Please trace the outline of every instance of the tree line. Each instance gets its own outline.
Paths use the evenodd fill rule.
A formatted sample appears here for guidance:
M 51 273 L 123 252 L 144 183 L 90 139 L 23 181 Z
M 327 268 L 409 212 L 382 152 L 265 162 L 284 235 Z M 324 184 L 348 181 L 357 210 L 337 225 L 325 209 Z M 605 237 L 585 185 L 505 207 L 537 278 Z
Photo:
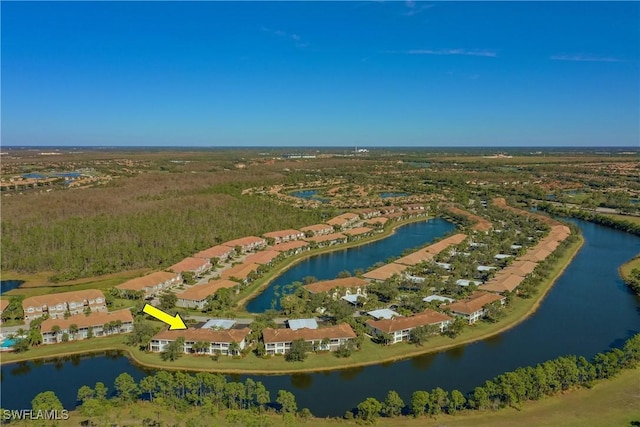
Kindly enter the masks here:
M 420 417 L 427 415 L 434 416 L 444 413 L 452 415 L 461 410 L 482 410 L 489 409 L 496 410 L 508 407 L 519 408 L 527 401 L 534 401 L 576 388 L 590 388 L 598 381 L 615 377 L 624 369 L 635 369 L 640 362 L 640 333 L 627 340 L 622 349 L 617 348 L 598 354 L 590 361 L 581 356 L 563 356 L 537 365 L 519 368 L 514 371 L 501 374 L 479 386 L 465 396 L 461 391 L 455 390 L 448 392 L 439 387 L 428 391 L 420 390 L 413 392 L 409 402 L 404 402 L 396 391 L 389 391 L 383 402 L 369 396 L 354 409 L 346 413 L 345 418 L 357 420 L 362 423 L 373 423 L 379 417 L 407 416 Z
M 538 209 L 542 210 L 554 215 L 564 216 L 568 216 L 592 222 L 609 227 L 621 230 L 636 235 L 640 235 L 640 224 L 631 221 L 614 218 L 590 211 L 563 208 L 552 205 L 548 203 L 542 203 L 538 205 Z

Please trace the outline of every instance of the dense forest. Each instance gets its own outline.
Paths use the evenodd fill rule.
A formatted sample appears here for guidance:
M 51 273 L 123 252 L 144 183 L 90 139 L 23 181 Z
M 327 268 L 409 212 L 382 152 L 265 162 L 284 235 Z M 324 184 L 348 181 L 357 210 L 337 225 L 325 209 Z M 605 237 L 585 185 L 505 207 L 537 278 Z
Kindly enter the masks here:
M 74 191 L 61 191 L 54 194 L 33 194 L 9 197 L 3 200 L 1 265 L 3 271 L 33 272 L 53 271 L 52 280 L 68 280 L 145 267 L 155 269 L 164 268 L 196 252 L 230 239 L 291 227 L 295 228 L 323 221 L 323 212 L 297 209 L 266 198 L 240 194 L 243 188 L 259 182 L 272 181 L 277 174 L 267 172 L 246 174 L 231 172 L 208 174 L 209 180 L 197 174 L 175 173 L 152 173 L 125 179 L 109 188 L 96 188 Z

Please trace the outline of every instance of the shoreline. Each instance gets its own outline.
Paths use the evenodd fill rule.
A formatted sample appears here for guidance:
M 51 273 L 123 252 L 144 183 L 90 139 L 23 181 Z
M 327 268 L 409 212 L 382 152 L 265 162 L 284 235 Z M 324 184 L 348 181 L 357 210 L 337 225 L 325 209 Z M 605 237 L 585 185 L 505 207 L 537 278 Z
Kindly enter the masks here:
M 269 272 L 270 277 L 267 279 L 248 295 L 239 300 L 235 305 L 235 309 L 244 310 L 249 302 L 254 299 L 282 274 L 303 261 L 313 257 L 336 251 L 349 249 L 353 247 L 363 246 L 383 239 L 389 237 L 395 233 L 397 229 L 403 226 L 422 221 L 429 221 L 438 218 L 444 218 L 437 216 L 427 216 L 410 218 L 395 223 L 389 229 L 372 236 L 342 245 L 336 245 L 320 248 L 316 252 L 308 251 L 302 253 L 285 261 L 289 261 L 276 270 Z M 445 220 L 452 223 L 457 226 L 456 224 L 449 220 Z M 253 314 L 262 314 L 260 313 L 250 313 Z
M 570 250 L 569 257 L 549 281 L 539 288 L 540 293 L 534 297 L 531 306 L 523 315 L 493 331 L 486 332 L 478 336 L 473 336 L 448 344 L 411 351 L 401 354 L 375 360 L 327 367 L 273 370 L 229 369 L 223 368 L 219 369 L 160 365 L 142 361 L 136 356 L 135 351 L 123 344 L 113 345 L 91 351 L 82 350 L 65 352 L 53 355 L 20 358 L 10 361 L 0 360 L 0 365 L 36 360 L 51 359 L 76 355 L 88 355 L 110 351 L 122 351 L 131 362 L 140 367 L 153 369 L 194 372 L 211 372 L 226 375 L 240 374 L 245 375 L 282 375 L 303 374 L 336 371 L 394 362 L 432 353 L 436 353 L 489 338 L 502 333 L 517 326 L 536 312 L 544 299 L 557 280 L 571 263 L 584 244 L 584 239 L 580 233 L 579 239 Z

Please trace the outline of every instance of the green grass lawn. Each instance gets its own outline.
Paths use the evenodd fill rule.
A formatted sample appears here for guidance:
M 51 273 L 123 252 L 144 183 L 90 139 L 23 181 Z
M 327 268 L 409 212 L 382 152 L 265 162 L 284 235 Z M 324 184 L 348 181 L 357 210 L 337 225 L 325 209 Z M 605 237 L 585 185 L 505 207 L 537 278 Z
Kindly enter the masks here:
M 71 281 L 58 283 L 52 283 L 47 279 L 52 273 L 39 273 L 31 275 L 27 275 L 10 272 L 3 272 L 3 280 L 24 280 L 25 282 L 19 288 L 11 290 L 4 294 L 8 296 L 17 295 L 22 295 L 28 297 L 53 293 L 67 292 L 90 289 L 104 289 L 113 287 L 126 281 L 133 278 L 138 277 L 150 271 L 149 269 L 138 269 L 99 277 L 79 279 Z
M 632 270 L 637 268 L 640 269 L 640 254 L 634 258 L 621 266 L 619 270 L 621 275 L 625 279 L 629 277 Z
M 606 214 L 600 213 L 598 214 L 603 215 L 617 220 L 626 221 L 636 224 L 640 225 L 640 216 L 623 215 L 617 214 Z

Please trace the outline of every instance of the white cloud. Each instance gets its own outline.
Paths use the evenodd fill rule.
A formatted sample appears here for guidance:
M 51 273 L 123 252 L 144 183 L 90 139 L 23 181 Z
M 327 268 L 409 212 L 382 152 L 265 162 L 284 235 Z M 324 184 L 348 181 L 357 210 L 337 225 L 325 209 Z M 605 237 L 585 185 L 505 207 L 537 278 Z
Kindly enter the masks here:
M 269 33 L 285 39 L 289 39 L 293 41 L 297 47 L 303 48 L 308 46 L 308 43 L 303 43 L 301 38 L 298 34 L 290 33 L 280 30 L 275 30 L 262 26 L 261 31 Z
M 497 52 L 489 50 L 465 49 L 460 48 L 456 49 L 417 49 L 390 53 L 399 53 L 411 55 L 463 55 L 468 56 L 491 57 L 497 57 Z
M 550 57 L 551 60 L 565 61 L 588 62 L 626 62 L 625 60 L 613 57 L 606 56 L 602 56 L 587 54 L 576 54 L 570 55 L 558 54 Z

